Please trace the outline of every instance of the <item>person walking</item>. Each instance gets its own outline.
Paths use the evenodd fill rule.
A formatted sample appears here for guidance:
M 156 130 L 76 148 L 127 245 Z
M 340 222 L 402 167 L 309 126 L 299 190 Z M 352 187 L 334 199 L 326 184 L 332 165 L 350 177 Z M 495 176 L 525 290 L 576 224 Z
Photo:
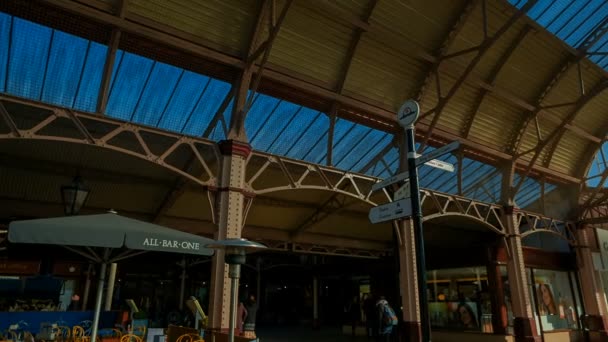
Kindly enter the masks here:
M 376 336 L 377 325 L 378 321 L 377 312 L 374 299 L 372 294 L 365 294 L 363 300 L 363 309 L 365 317 L 366 332 L 368 339 L 373 338 Z

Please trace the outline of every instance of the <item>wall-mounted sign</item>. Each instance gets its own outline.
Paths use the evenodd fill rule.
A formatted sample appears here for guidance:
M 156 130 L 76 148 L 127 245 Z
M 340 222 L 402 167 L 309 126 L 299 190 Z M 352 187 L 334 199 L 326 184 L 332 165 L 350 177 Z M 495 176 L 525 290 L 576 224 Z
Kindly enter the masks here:
M 31 275 L 39 273 L 40 267 L 40 262 L 32 261 L 10 261 L 0 261 L 0 275 Z

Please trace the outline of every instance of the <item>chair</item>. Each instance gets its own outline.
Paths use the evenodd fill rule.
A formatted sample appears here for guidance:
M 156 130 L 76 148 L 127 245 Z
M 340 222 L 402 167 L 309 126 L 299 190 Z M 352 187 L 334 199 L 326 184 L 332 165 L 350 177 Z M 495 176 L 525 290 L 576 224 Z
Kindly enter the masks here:
M 73 327 L 72 332 L 72 340 L 75 342 L 86 342 L 90 341 L 90 337 L 86 336 L 84 328 L 81 326 L 77 325 Z
M 120 338 L 120 342 L 142 342 L 142 338 L 136 335 L 132 334 L 125 334 Z
M 54 332 L 56 336 L 55 338 L 58 340 L 63 341 L 67 341 L 70 339 L 71 335 L 71 329 L 67 326 L 58 326 L 55 328 L 53 328 L 53 332 Z
M 142 339 L 145 338 L 147 330 L 145 326 L 136 326 L 133 331 L 133 334 L 141 337 Z
M 176 341 L 177 342 L 193 342 L 198 341 L 202 339 L 198 334 L 187 333 L 187 334 L 180 335 Z

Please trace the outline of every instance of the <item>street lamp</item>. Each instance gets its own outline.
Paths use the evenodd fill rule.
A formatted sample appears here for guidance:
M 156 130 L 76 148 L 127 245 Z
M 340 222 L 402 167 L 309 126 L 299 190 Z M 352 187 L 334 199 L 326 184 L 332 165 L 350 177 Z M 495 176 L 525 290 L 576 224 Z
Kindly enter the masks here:
M 61 189 L 62 200 L 64 207 L 65 214 L 69 216 L 73 215 L 77 215 L 85 203 L 88 197 L 90 190 L 88 187 L 86 187 L 79 176 L 77 176 L 73 179 L 71 184 L 62 186 Z
M 267 247 L 259 243 L 240 238 L 232 238 L 230 239 L 221 240 L 205 246 L 208 248 L 225 251 L 225 261 L 229 266 L 229 276 L 231 280 L 229 332 L 229 342 L 234 342 L 234 337 L 236 321 L 237 298 L 236 293 L 238 286 L 238 281 L 240 277 L 240 266 L 246 262 L 246 252 L 258 249 L 265 249 Z

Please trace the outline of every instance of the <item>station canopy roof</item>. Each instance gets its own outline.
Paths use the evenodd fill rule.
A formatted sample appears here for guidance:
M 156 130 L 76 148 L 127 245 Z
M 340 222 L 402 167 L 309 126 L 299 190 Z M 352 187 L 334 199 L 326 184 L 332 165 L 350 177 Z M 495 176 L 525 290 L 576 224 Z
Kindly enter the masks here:
M 608 72 L 608 6 L 604 0 L 537 1 L 429 0 L 277 1 L 275 13 L 290 5 L 264 66 L 263 77 L 246 120 L 246 133 L 254 149 L 320 164 L 326 163 L 330 124 L 335 113 L 332 166 L 382 178 L 397 172 L 399 152 L 396 142 L 395 112 L 403 101 L 414 97 L 421 102 L 422 116 L 417 125 L 418 147 L 427 152 L 452 140 L 462 141 L 464 156 L 447 155 L 441 159 L 455 164 L 462 173 L 462 195 L 487 202 L 501 201 L 501 165 L 518 156 L 517 178 L 527 178 L 515 199 L 520 208 L 528 206 L 559 185 L 583 182 L 588 173 L 602 174 L 603 168 L 591 163 L 608 132 Z M 221 0 L 195 1 L 127 0 L 122 19 L 115 14 L 121 9 L 119 0 L 97 0 L 83 1 L 49 0 L 33 2 L 5 1 L 0 4 L 0 92 L 86 112 L 95 112 L 104 66 L 113 29 L 122 30 L 112 72 L 106 116 L 216 141 L 226 138 L 233 102 L 231 85 L 243 68 L 263 1 Z M 425 166 L 421 170 L 421 186 L 448 193 L 458 193 L 457 176 Z M 532 159 L 534 164 L 529 173 L 524 172 Z

